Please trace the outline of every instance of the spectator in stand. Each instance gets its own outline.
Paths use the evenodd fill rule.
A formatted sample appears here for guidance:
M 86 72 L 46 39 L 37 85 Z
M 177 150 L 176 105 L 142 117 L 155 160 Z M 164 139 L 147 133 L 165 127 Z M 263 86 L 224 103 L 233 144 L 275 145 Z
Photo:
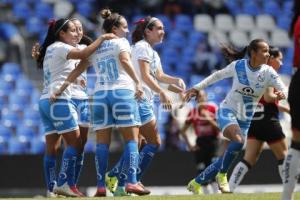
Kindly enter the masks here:
M 212 163 L 213 159 L 217 156 L 217 153 L 219 141 L 220 131 L 217 124 L 215 113 L 216 115 L 217 106 L 211 103 L 207 103 L 207 96 L 204 90 L 200 90 L 200 96 L 197 102 L 197 107 L 191 110 L 188 115 L 181 133 L 184 139 L 187 144 L 190 151 L 194 152 L 195 156 L 196 167 L 199 174 Z M 187 130 L 191 125 L 196 136 L 196 142 L 193 146 L 187 135 Z M 214 183 L 213 184 L 211 179 L 205 183 L 201 184 L 204 194 L 209 192 L 207 188 L 208 184 L 212 183 L 214 193 L 216 193 L 218 189 Z

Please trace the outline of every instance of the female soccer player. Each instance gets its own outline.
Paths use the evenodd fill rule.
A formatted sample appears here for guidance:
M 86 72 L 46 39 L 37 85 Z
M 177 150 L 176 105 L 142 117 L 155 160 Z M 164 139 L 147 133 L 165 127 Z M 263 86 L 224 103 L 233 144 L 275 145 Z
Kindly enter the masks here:
M 186 92 L 185 100 L 188 101 L 194 96 L 199 97 L 199 91 L 212 84 L 222 79 L 232 77 L 233 79 L 233 84 L 230 91 L 219 107 L 217 114 L 217 119 L 218 125 L 224 136 L 231 141 L 226 150 L 222 158 L 215 161 L 209 169 L 209 170 L 202 173 L 190 182 L 187 189 L 195 193 L 199 193 L 201 183 L 213 178 L 216 172 L 218 172 L 216 179 L 219 185 L 219 188 L 223 193 L 230 192 L 226 174 L 230 165 L 237 154 L 241 151 L 257 103 L 268 87 L 273 87 L 277 90 L 275 94 L 278 100 L 285 99 L 286 97 L 286 91 L 284 85 L 275 70 L 267 65 L 266 64 L 270 56 L 269 51 L 269 45 L 263 39 L 256 39 L 251 41 L 249 45 L 240 52 L 226 46 L 223 47 L 223 52 L 229 59 L 234 61 L 229 64 L 225 68 L 214 73 Z M 242 59 L 245 55 L 247 51 L 249 59 Z
M 157 128 L 154 112 L 152 106 L 154 93 L 159 94 L 162 106 L 167 109 L 172 109 L 171 100 L 164 89 L 158 84 L 158 81 L 163 83 L 174 84 L 185 90 L 185 84 L 182 79 L 164 74 L 159 55 L 153 48 L 157 44 L 162 42 L 165 33 L 163 23 L 157 18 L 149 16 L 136 22 L 136 27 L 132 34 L 132 59 L 134 67 L 142 81 L 142 86 L 146 96 L 142 100 L 138 100 L 139 112 L 142 124 L 139 130 L 141 135 L 144 137 L 147 142 L 140 151 L 139 162 L 139 166 L 137 176 L 137 180 L 140 181 L 145 171 L 150 164 L 153 157 L 159 148 L 161 141 Z M 117 189 L 117 193 L 122 194 L 122 187 L 125 181 L 122 170 L 122 157 L 119 162 L 108 174 L 107 180 L 109 188 L 113 193 L 115 189 Z M 119 188 L 116 188 L 116 180 L 111 178 L 117 176 L 119 181 Z
M 97 173 L 97 192 L 94 196 L 106 196 L 106 192 L 104 178 L 108 163 L 108 149 L 110 142 L 110 134 L 113 127 L 118 127 L 126 142 L 124 153 L 124 165 L 126 169 L 126 176 L 128 181 L 126 185 L 126 192 L 142 195 L 145 193 L 144 188 L 137 184 L 136 176 L 138 161 L 138 150 L 137 146 L 138 134 L 138 129 L 140 122 L 137 103 L 134 97 L 141 98 L 143 93 L 141 85 L 133 68 L 130 58 L 130 46 L 125 37 L 128 32 L 128 26 L 125 18 L 117 13 L 112 13 L 107 9 L 101 10 L 101 16 L 104 18 L 103 29 L 106 33 L 113 33 L 120 38 L 104 42 L 97 50 L 94 54 L 90 56 L 89 60 L 96 68 L 97 79 L 95 91 L 93 98 L 93 127 L 96 132 L 96 137 L 97 143 L 95 156 Z M 87 61 L 82 61 L 78 66 L 70 75 L 62 86 L 53 97 L 53 100 L 65 90 L 69 83 L 75 80 L 84 69 L 88 66 Z
M 48 32 L 45 40 L 39 51 L 40 53 L 37 59 L 38 68 L 42 68 L 44 72 L 44 88 L 39 103 L 39 109 L 45 131 L 46 139 L 46 148 L 45 165 L 49 164 L 55 167 L 55 162 L 53 162 L 53 155 L 56 155 L 59 140 L 61 134 L 66 144 L 62 160 L 62 164 L 57 184 L 53 189 L 55 193 L 68 196 L 83 196 L 77 189 L 75 183 L 75 164 L 80 151 L 82 148 L 82 142 L 79 133 L 78 123 L 74 115 L 73 115 L 76 111 L 72 105 L 71 100 L 71 90 L 66 90 L 58 100 L 54 104 L 50 103 L 49 98 L 63 82 L 66 77 L 74 68 L 76 62 L 79 62 L 75 59 L 82 59 L 94 52 L 104 39 L 109 39 L 116 36 L 110 35 L 105 35 L 99 38 L 93 43 L 87 47 L 81 50 L 76 47 L 78 40 L 78 35 L 74 23 L 68 19 L 61 19 L 56 21 L 52 21 L 49 26 Z M 46 179 L 49 178 L 48 182 L 54 179 L 54 167 L 45 166 L 53 170 L 46 171 Z M 48 183 L 51 187 L 53 187 L 53 183 Z
M 267 142 L 270 148 L 274 154 L 278 162 L 278 168 L 281 179 L 283 178 L 282 174 L 283 168 L 283 162 L 285 157 L 287 153 L 287 143 L 281 126 L 279 120 L 279 111 L 289 112 L 289 108 L 285 106 L 278 104 L 277 96 L 273 93 L 277 91 L 272 88 L 267 88 L 267 90 L 262 98 L 261 98 L 258 106 L 259 110 L 255 112 L 248 133 L 245 154 L 243 158 L 235 167 L 230 178 L 229 183 L 230 191 L 233 192 L 243 179 L 245 175 L 251 167 L 255 165 L 263 148 L 264 142 Z M 282 63 L 283 56 L 280 50 L 274 47 L 270 47 L 269 54 L 270 52 L 270 57 L 267 64 L 274 68 L 277 72 L 280 67 Z

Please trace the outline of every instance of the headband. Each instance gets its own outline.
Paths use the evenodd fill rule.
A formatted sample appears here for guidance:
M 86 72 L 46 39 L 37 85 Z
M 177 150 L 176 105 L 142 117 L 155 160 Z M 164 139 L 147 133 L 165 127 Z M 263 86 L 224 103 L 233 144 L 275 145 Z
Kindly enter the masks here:
M 59 32 L 60 31 L 61 31 L 64 26 L 71 20 L 67 19 L 57 30 L 55 33 L 56 36 Z
M 145 27 L 145 29 L 143 30 L 145 30 L 156 21 L 160 20 L 159 19 L 155 17 L 152 17 L 149 21 Z

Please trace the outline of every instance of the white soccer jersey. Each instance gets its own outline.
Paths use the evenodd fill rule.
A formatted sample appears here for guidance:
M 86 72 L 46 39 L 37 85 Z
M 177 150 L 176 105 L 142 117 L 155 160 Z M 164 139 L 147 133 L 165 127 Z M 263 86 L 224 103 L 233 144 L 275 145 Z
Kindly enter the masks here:
M 276 71 L 270 66 L 263 64 L 259 68 L 255 69 L 249 66 L 247 59 L 241 59 L 233 62 L 227 66 L 223 69 L 216 72 L 211 75 L 198 84 L 193 87 L 200 90 L 222 79 L 232 77 L 233 81 L 232 87 L 225 99 L 221 102 L 220 108 L 228 108 L 236 112 L 239 119 L 244 120 L 249 120 L 249 116 L 251 119 L 258 102 L 268 87 L 274 87 L 279 91 L 283 91 L 287 97 L 287 90 Z
M 92 64 L 96 70 L 97 79 L 96 83 L 95 92 L 101 90 L 129 89 L 135 91 L 135 86 L 134 82 L 124 69 L 119 60 L 119 56 L 121 52 L 130 52 L 130 46 L 128 40 L 125 38 L 119 38 L 117 39 L 107 40 L 102 43 L 95 53 L 92 54 L 89 59 Z
M 139 60 L 143 60 L 149 62 L 150 66 L 150 75 L 154 78 L 152 79 L 156 79 L 156 73 L 157 69 L 162 67 L 160 58 L 157 52 L 151 47 L 149 43 L 144 40 L 142 40 L 133 45 L 132 48 L 132 60 L 135 70 L 142 81 L 142 85 L 146 96 L 147 98 L 152 99 L 154 94 L 152 91 L 143 80 L 142 77 L 140 67 L 138 62 Z
M 87 90 L 87 86 L 81 85 L 85 82 L 86 85 L 87 83 L 87 73 L 85 70 L 84 72 L 80 74 L 80 76 L 76 79 L 74 83 L 73 83 L 68 87 L 71 87 L 71 94 L 72 98 L 79 99 L 88 99 Z M 87 45 L 82 44 L 78 44 L 76 47 L 81 50 L 87 47 L 85 46 Z M 77 59 L 75 64 L 74 67 L 75 69 L 81 60 Z
M 47 48 L 43 63 L 44 81 L 44 87 L 42 92 L 41 99 L 49 98 L 52 93 L 58 90 L 73 69 L 75 65 L 78 61 L 70 59 L 68 61 L 67 56 L 68 54 L 74 47 L 65 43 L 57 41 L 49 46 Z M 57 98 L 63 99 L 67 98 L 71 98 L 71 88 L 67 87 L 65 91 Z

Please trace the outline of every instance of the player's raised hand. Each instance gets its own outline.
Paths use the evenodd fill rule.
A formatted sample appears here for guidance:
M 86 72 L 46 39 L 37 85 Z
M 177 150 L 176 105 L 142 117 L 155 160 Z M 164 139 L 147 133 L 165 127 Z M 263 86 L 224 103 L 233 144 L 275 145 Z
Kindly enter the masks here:
M 188 102 L 194 97 L 196 97 L 196 100 L 199 96 L 199 91 L 197 89 L 193 88 L 190 89 L 185 92 L 185 94 L 184 99 L 183 97 L 184 102 Z

